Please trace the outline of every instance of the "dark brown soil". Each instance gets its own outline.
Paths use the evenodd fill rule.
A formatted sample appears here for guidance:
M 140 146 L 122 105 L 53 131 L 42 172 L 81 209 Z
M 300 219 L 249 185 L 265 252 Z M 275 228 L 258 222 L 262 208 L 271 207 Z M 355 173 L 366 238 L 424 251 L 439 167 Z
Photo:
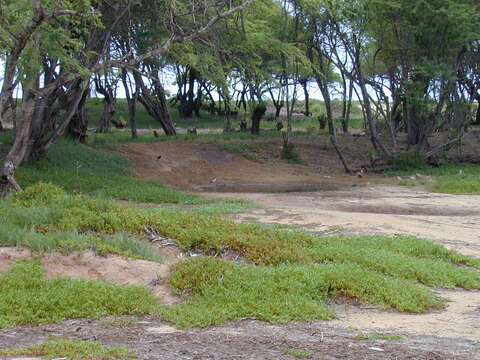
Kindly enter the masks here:
M 257 140 L 233 140 L 229 143 L 236 145 L 241 144 L 255 161 L 250 160 L 240 155 L 226 152 L 214 144 L 180 140 L 164 142 L 122 144 L 117 151 L 132 160 L 138 177 L 159 182 L 168 186 L 185 190 L 225 192 L 280 192 L 333 190 L 343 185 L 348 186 L 370 182 L 390 182 L 386 178 L 373 174 L 364 174 L 360 177 L 345 174 L 341 164 L 327 137 L 295 137 L 293 141 L 302 160 L 302 164 L 293 164 L 279 158 L 283 141 L 279 138 L 261 138 Z M 368 163 L 368 153 L 369 145 L 366 138 L 356 138 L 350 135 L 345 135 L 345 145 L 343 149 L 350 160 L 350 166 L 354 169 L 358 169 L 364 164 Z M 336 184 L 331 181 L 334 175 Z

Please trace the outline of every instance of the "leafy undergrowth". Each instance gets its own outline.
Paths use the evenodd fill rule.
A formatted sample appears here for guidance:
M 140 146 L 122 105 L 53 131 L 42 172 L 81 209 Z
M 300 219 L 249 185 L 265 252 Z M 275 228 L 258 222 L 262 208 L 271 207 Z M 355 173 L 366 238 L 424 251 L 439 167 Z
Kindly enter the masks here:
M 72 360 L 132 360 L 137 359 L 136 355 L 124 347 L 109 347 L 105 346 L 99 342 L 93 342 L 71 339 L 56 339 L 42 344 L 21 348 L 16 348 L 0 350 L 0 356 L 28 356 L 41 357 L 45 359 L 58 359 L 62 358 Z
M 114 239 L 120 233 L 127 237 L 143 235 L 147 226 L 162 235 L 175 239 L 183 250 L 192 250 L 209 256 L 232 252 L 242 255 L 245 260 L 242 264 L 231 263 L 212 257 L 183 261 L 174 267 L 170 282 L 175 291 L 189 297 L 188 302 L 172 307 L 161 307 L 160 311 L 163 317 L 181 327 L 206 326 L 241 317 L 254 317 L 273 322 L 332 318 L 334 314 L 324 304 L 332 297 L 346 297 L 400 311 L 421 313 L 442 306 L 443 302 L 428 287 L 480 289 L 480 273 L 471 268 L 480 269 L 480 260 L 467 257 L 426 240 L 403 236 L 396 237 L 368 236 L 359 237 L 310 235 L 300 231 L 287 231 L 254 224 L 239 224 L 211 213 L 185 210 L 178 208 L 141 208 L 124 206 L 115 202 L 96 199 L 83 195 L 69 195 L 53 185 L 39 184 L 0 202 L 0 210 L 7 215 L 0 222 L 15 227 L 49 239 L 62 234 L 75 234 L 72 244 L 85 236 Z M 6 235 L 0 235 L 0 242 Z
M 248 132 L 211 133 L 194 135 L 190 134 L 179 134 L 175 136 L 167 136 L 161 133 L 158 138 L 153 133 L 143 134 L 138 138 L 132 139 L 129 133 L 116 131 L 110 134 L 92 134 L 89 138 L 88 143 L 95 146 L 109 149 L 120 143 L 139 142 L 146 142 L 167 141 L 184 140 L 197 141 L 203 143 L 222 143 L 226 141 L 239 140 L 257 140 L 260 138 L 277 138 L 281 136 L 281 132 L 270 130 L 261 130 L 260 135 L 253 135 Z M 305 132 L 294 132 L 299 135 L 301 134 L 305 135 Z
M 27 188 L 23 193 L 17 194 L 11 198 L 0 201 L 0 212 L 2 216 L 0 220 L 0 246 L 7 247 L 23 247 L 28 248 L 37 254 L 52 251 L 58 251 L 64 254 L 69 254 L 76 251 L 91 250 L 102 256 L 114 254 L 126 257 L 162 262 L 163 258 L 153 251 L 148 245 L 124 232 L 109 233 L 101 232 L 90 232 L 86 229 L 71 227 L 67 230 L 59 229 L 51 229 L 45 225 L 45 220 L 52 216 L 53 221 L 59 217 L 71 216 L 75 217 L 78 212 L 82 212 L 82 209 L 70 207 L 70 205 L 56 206 L 52 205 L 52 199 L 69 199 L 76 198 L 79 202 L 84 196 L 69 196 L 61 189 L 53 185 L 41 184 Z M 104 201 L 89 199 L 93 203 L 97 203 L 98 207 L 89 209 L 93 211 L 101 211 Z M 93 218 L 95 214 L 88 214 Z
M 14 265 L 6 272 L 0 276 L 0 328 L 10 327 L 20 325 L 35 325 L 45 323 L 51 323 L 73 318 L 94 318 L 112 315 L 131 315 L 150 314 L 158 309 L 158 300 L 145 287 L 135 286 L 127 286 L 119 287 L 109 283 L 89 280 L 75 280 L 64 277 L 49 278 L 45 277 L 40 266 L 34 262 L 21 262 Z
M 439 193 L 458 194 L 480 194 L 480 164 L 456 163 L 448 163 L 435 167 L 428 165 L 413 152 L 403 154 L 397 165 L 397 169 L 386 173 L 387 176 L 408 176 L 418 174 L 424 175 L 419 178 L 405 179 L 401 180 L 399 184 L 408 186 L 423 185 L 430 191 Z M 423 176 L 431 176 L 435 178 L 429 180 Z

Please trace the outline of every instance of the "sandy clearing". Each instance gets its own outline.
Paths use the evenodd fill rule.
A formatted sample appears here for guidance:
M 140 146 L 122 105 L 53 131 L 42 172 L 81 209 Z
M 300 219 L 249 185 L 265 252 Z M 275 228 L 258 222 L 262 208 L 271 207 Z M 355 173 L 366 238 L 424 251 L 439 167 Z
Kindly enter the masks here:
M 207 194 L 212 197 L 243 199 L 254 201 L 264 208 L 250 210 L 247 214 L 235 216 L 240 220 L 256 219 L 260 222 L 306 226 L 312 231 L 325 231 L 337 226 L 346 232 L 356 234 L 412 235 L 439 242 L 449 248 L 471 256 L 480 257 L 480 195 L 458 195 L 436 194 L 417 188 L 387 185 L 369 185 L 344 188 L 338 191 L 325 191 L 306 193 L 278 193 L 274 194 L 254 193 L 235 193 Z

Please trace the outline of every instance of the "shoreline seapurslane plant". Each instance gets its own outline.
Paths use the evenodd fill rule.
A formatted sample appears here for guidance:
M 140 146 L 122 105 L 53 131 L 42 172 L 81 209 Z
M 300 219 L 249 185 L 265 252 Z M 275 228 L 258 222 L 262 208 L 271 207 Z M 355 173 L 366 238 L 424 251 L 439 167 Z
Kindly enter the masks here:
M 258 224 L 242 224 L 213 214 L 209 211 L 166 207 L 140 208 L 78 194 L 71 195 L 54 185 L 41 183 L 0 201 L 0 209 L 5 216 L 0 219 L 0 229 L 10 229 L 7 233 L 0 230 L 0 246 L 38 246 L 38 252 L 62 250 L 68 252 L 92 248 L 102 255 L 110 253 L 153 260 L 146 244 L 141 239 L 147 229 L 174 240 L 182 250 L 202 254 L 201 258 L 182 261 L 172 267 L 172 274 L 168 280 L 174 291 L 186 297 L 187 301 L 176 306 L 148 308 L 180 327 L 206 326 L 244 317 L 253 317 L 272 322 L 286 322 L 296 320 L 329 319 L 336 316 L 327 304 L 333 298 L 353 298 L 361 302 L 405 312 L 420 313 L 443 306 L 445 300 L 435 295 L 431 288 L 451 288 L 480 289 L 480 260 L 459 254 L 433 242 L 408 236 L 332 236 L 308 234 L 299 230 L 284 230 Z M 217 257 L 234 252 L 241 263 L 228 262 Z M 15 240 L 9 235 L 13 230 Z

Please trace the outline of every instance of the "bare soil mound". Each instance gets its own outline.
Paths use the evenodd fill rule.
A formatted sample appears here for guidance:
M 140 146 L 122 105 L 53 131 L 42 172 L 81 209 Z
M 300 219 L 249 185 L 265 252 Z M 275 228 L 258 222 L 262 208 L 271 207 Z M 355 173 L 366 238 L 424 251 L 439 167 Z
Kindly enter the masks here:
M 143 179 L 157 181 L 168 186 L 185 190 L 200 191 L 235 192 L 276 192 L 333 190 L 345 185 L 350 185 L 366 180 L 344 175 L 335 153 L 328 149 L 320 140 L 316 139 L 317 143 L 312 143 L 312 139 L 296 139 L 299 144 L 298 149 L 304 164 L 290 164 L 280 159 L 281 139 L 269 139 L 261 141 L 261 146 L 251 148 L 257 161 L 251 161 L 242 156 L 224 151 L 214 144 L 204 144 L 191 141 L 176 141 L 145 143 L 132 143 L 120 145 L 118 151 L 133 161 L 136 174 Z M 378 177 L 372 175 L 369 181 L 378 181 Z M 331 180 L 331 173 L 335 173 L 335 185 Z M 357 164 L 362 163 L 357 154 Z
M 170 305 L 180 302 L 180 298 L 174 295 L 170 290 L 169 286 L 163 283 L 162 278 L 169 276 L 169 265 L 152 262 L 148 261 L 124 258 L 117 256 L 110 255 L 106 257 L 101 257 L 89 251 L 68 255 L 64 255 L 57 253 L 53 253 L 45 254 L 41 260 L 41 265 L 47 277 L 66 276 L 75 279 L 89 279 L 106 281 L 114 283 L 118 285 L 143 285 L 149 287 L 154 295 L 159 297 L 162 303 Z M 13 248 L 0 248 L 0 272 L 5 271 L 18 260 L 30 258 L 31 254 L 28 250 Z

